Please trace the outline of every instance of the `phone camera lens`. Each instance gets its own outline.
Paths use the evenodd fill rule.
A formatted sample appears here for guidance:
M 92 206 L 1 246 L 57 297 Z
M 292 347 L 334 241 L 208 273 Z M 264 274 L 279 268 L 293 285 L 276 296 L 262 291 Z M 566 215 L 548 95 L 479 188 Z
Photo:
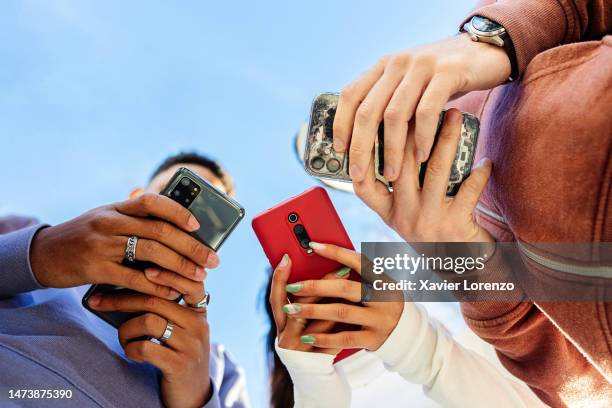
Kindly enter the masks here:
M 191 183 L 190 179 L 186 177 L 185 177 L 181 179 L 180 183 L 184 186 L 188 187 Z
M 340 161 L 338 159 L 332 158 L 326 163 L 326 167 L 330 172 L 335 173 L 340 169 L 341 165 Z
M 190 199 L 188 198 L 186 198 L 185 201 L 186 203 L 190 203 Z
M 294 227 L 294 232 L 297 234 L 302 234 L 304 232 L 304 228 L 303 225 L 299 224 Z
M 316 170 L 319 170 L 323 168 L 325 164 L 325 162 L 322 158 L 317 156 L 312 159 L 310 163 L 312 168 Z
M 297 222 L 299 218 L 297 214 L 293 212 L 288 215 L 288 221 L 291 223 L 295 223 Z
M 180 196 L 180 194 L 181 194 L 179 190 L 178 189 L 173 191 L 173 195 L 176 197 Z

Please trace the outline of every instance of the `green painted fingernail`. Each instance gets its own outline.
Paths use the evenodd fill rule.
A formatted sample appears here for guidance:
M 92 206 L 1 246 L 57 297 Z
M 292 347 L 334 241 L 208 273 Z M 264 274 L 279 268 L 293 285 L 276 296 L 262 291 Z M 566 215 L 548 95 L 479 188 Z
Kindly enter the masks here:
M 340 269 L 334 274 L 338 277 L 341 278 L 349 274 L 351 270 L 351 268 L 349 267 L 344 267 Z
M 305 285 L 301 282 L 296 282 L 298 283 L 294 283 L 286 285 L 286 291 L 291 293 L 295 293 L 301 290 L 304 286 Z
M 313 336 L 309 335 L 304 335 L 300 337 L 300 341 L 305 344 L 311 344 L 315 343 L 315 339 Z
M 283 306 L 283 311 L 288 314 L 294 314 L 298 313 L 301 309 L 301 306 L 298 304 L 287 304 Z

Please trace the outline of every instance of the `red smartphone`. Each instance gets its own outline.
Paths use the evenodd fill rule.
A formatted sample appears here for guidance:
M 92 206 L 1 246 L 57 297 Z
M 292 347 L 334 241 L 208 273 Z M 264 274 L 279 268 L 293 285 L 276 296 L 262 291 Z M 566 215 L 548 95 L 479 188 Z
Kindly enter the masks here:
M 332 244 L 353 250 L 355 250 L 325 189 L 321 187 L 314 187 L 269 209 L 254 217 L 252 221 L 252 226 L 267 257 L 272 267 L 276 267 L 285 253 L 290 256 L 292 263 L 292 268 L 288 283 L 312 279 L 320 279 L 327 274 L 336 271 L 345 265 L 322 257 L 313 252 L 309 245 L 310 241 Z M 334 362 L 338 362 L 360 350 L 358 349 L 344 349 L 336 357 Z M 349 279 L 359 281 L 359 276 L 352 270 Z M 354 328 L 339 325 L 338 331 Z

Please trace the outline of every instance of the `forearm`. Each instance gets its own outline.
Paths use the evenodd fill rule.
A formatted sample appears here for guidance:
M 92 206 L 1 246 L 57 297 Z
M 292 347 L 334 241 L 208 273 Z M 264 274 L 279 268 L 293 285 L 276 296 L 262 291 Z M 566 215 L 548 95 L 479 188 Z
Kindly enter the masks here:
M 334 356 L 320 353 L 304 352 L 284 349 L 276 345 L 276 350 L 281 360 L 290 373 L 294 386 L 295 408 L 335 407 L 340 408 L 350 406 L 351 396 L 349 384 L 335 370 L 333 363 Z
M 500 407 L 537 406 L 542 404 L 533 393 L 518 382 L 508 378 L 483 358 L 477 354 L 464 348 L 455 341 L 442 325 L 430 319 L 422 308 L 412 303 L 406 303 L 404 311 L 396 328 L 383 345 L 374 353 L 383 360 L 389 370 L 396 372 L 409 382 L 422 384 L 427 395 L 444 406 L 471 407 L 487 406 L 494 399 Z
M 43 287 L 36 279 L 32 271 L 30 260 L 30 248 L 33 240 L 37 232 L 46 226 L 42 224 L 37 225 L 25 228 L 6 234 L 0 235 L 0 298 L 10 297 L 20 293 L 28 292 Z
M 515 48 L 519 73 L 522 73 L 531 60 L 539 53 L 562 44 L 574 42 L 601 38 L 609 32 L 612 25 L 612 13 L 606 0 L 541 0 L 537 1 L 527 0 L 501 0 L 496 2 L 484 2 L 489 4 L 476 8 L 464 22 L 468 20 L 475 15 L 483 16 L 500 24 L 507 30 Z

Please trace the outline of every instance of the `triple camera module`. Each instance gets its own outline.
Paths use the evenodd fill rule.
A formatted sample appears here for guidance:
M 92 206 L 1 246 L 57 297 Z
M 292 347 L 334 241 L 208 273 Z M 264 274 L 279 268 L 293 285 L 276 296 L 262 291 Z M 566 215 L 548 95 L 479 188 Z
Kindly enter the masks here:
M 293 224 L 294 224 L 293 231 L 301 247 L 305 249 L 308 254 L 313 252 L 309 245 L 311 240 L 305 228 L 302 224 L 298 224 L 299 218 L 298 214 L 292 211 L 287 217 L 288 221 Z
M 194 182 L 188 177 L 183 177 L 171 192 L 170 194 L 172 198 L 187 209 L 200 193 L 200 189 L 199 185 Z

